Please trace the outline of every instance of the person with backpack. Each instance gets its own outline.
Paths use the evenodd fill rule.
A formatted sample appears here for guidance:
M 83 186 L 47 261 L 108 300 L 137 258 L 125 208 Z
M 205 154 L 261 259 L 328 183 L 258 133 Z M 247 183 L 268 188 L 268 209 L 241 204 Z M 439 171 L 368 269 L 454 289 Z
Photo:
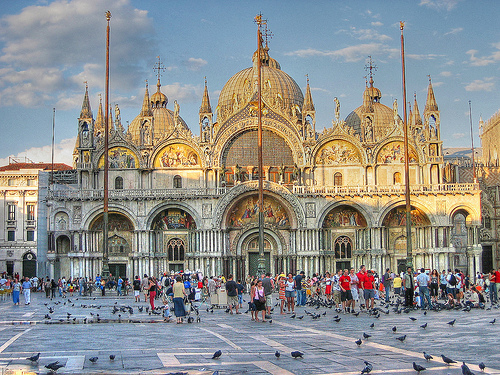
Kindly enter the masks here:
M 133 282 L 133 286 L 135 302 L 140 302 L 140 301 L 141 281 L 138 275 L 136 275 L 134 280 Z
M 447 292 L 448 294 L 452 294 L 454 299 L 456 299 L 456 289 L 457 281 L 456 277 L 453 273 L 451 269 L 448 269 L 448 274 L 446 279 L 447 281 Z

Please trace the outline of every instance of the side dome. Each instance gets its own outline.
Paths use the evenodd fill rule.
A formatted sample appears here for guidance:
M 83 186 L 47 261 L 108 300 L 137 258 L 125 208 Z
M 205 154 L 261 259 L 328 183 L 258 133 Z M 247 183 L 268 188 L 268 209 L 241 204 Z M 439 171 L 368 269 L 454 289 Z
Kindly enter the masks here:
M 261 69 L 262 85 L 262 98 L 269 105 L 278 105 L 287 113 L 292 113 L 292 108 L 298 105 L 301 110 L 304 100 L 303 94 L 297 83 L 286 73 L 282 71 L 278 62 L 269 56 L 267 47 L 261 49 L 262 71 Z M 249 101 L 253 100 L 257 90 L 257 53 L 255 52 L 253 56 L 253 67 L 242 70 L 231 77 L 226 83 L 220 93 L 217 108 L 217 122 L 222 123 L 226 120 L 234 113 L 245 106 Z
M 149 101 L 149 106 L 145 103 L 141 112 L 130 124 L 128 130 L 132 137 L 132 139 L 136 144 L 140 144 L 141 140 L 141 126 L 148 118 L 153 117 L 153 123 L 154 139 L 161 139 L 172 132 L 176 126 L 176 114 L 171 110 L 166 108 L 168 101 L 167 96 L 160 91 L 160 84 L 158 81 L 157 88 L 157 92 L 147 99 L 147 87 L 146 90 L 145 101 Z M 177 114 L 177 119 L 178 123 L 184 130 L 189 131 L 188 127 L 184 120 Z
M 367 86 L 363 94 L 363 104 L 350 113 L 345 120 L 346 125 L 354 130 L 355 134 L 362 134 L 363 130 L 366 126 L 366 122 L 369 121 L 372 127 L 374 137 L 375 137 L 374 141 L 382 139 L 389 134 L 393 130 L 394 120 L 394 110 L 380 103 L 381 95 L 382 97 L 381 91 L 373 86 L 373 78 L 370 81 L 370 86 Z

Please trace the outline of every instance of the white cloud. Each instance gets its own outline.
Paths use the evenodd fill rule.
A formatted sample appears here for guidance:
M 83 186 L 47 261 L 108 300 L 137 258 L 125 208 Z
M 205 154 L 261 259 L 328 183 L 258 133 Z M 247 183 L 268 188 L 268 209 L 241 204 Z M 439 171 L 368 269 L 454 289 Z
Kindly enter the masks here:
M 464 30 L 463 29 L 462 27 L 461 27 L 457 27 L 459 28 L 454 28 L 450 30 L 451 31 L 445 33 L 444 35 L 449 35 L 456 34 Z
M 443 82 L 432 82 L 433 87 L 439 87 L 443 85 L 445 83 Z
M 198 71 L 208 63 L 207 61 L 201 58 L 196 58 L 190 57 L 184 64 L 186 65 L 187 69 L 194 71 Z
M 321 56 L 330 57 L 333 59 L 342 59 L 347 62 L 356 62 L 365 59 L 367 55 L 375 56 L 380 55 L 391 58 L 398 56 L 399 50 L 380 43 L 371 43 L 367 44 L 363 44 L 355 45 L 332 51 L 322 51 L 311 48 L 284 53 L 288 55 L 300 57 L 312 57 Z
M 383 26 L 383 23 L 379 21 L 374 21 L 376 22 L 371 22 L 371 25 L 377 27 Z
M 452 134 L 452 137 L 455 139 L 460 139 L 465 137 L 467 135 L 464 133 L 456 133 Z
M 355 27 L 351 27 L 350 31 L 353 36 L 360 40 L 376 40 L 381 42 L 385 41 L 392 40 L 392 38 L 384 34 L 379 34 L 376 30 L 370 29 L 356 29 Z
M 448 77 L 452 76 L 452 72 L 448 71 L 444 71 L 439 74 L 444 77 Z
M 450 11 L 451 10 L 462 0 L 421 0 L 419 5 L 422 6 L 426 6 L 433 9 Z
M 9 157 L 13 157 L 18 158 L 27 157 L 35 162 L 51 162 L 52 149 L 50 145 L 39 147 L 33 147 L 26 150 L 15 155 L 10 155 L 0 159 L 0 167 L 9 164 Z M 54 162 L 63 163 L 72 166 L 73 160 L 72 156 L 76 141 L 76 137 L 65 139 L 54 145 Z
M 151 55 L 150 48 L 154 47 L 149 39 L 154 32 L 148 12 L 133 8 L 130 0 L 108 0 L 105 4 L 100 0 L 57 0 L 47 4 L 26 7 L 18 14 L 1 17 L 0 39 L 4 41 L 0 54 L 0 62 L 4 66 L 0 72 L 0 104 L 6 106 L 20 104 L 34 106 L 48 104 L 52 105 L 58 100 L 58 96 L 73 96 L 76 89 L 81 96 L 83 81 L 88 81 L 91 88 L 98 89 L 103 85 L 104 64 L 102 52 L 105 41 L 106 20 L 104 14 L 107 9 L 112 9 L 110 48 L 111 80 L 115 89 L 127 90 L 133 88 L 140 78 L 141 73 L 137 67 L 145 56 Z M 23 96 L 26 89 L 31 91 L 31 100 L 27 102 Z
M 485 66 L 493 63 L 496 61 L 491 57 L 476 57 L 477 50 L 472 49 L 468 51 L 467 50 L 466 54 L 470 55 L 470 59 L 471 65 L 476 66 Z
M 201 86 L 187 85 L 183 85 L 177 82 L 172 84 L 166 85 L 162 85 L 162 90 L 167 96 L 169 100 L 169 103 L 173 103 L 174 100 L 176 100 L 180 103 L 181 102 L 195 102 L 200 101 L 203 94 L 203 90 Z
M 438 57 L 443 57 L 446 55 L 430 54 L 407 54 L 406 56 L 411 59 L 420 60 L 430 60 L 434 59 Z
M 475 80 L 467 85 L 465 87 L 466 91 L 492 91 L 494 87 L 493 77 L 489 77 L 482 80 Z

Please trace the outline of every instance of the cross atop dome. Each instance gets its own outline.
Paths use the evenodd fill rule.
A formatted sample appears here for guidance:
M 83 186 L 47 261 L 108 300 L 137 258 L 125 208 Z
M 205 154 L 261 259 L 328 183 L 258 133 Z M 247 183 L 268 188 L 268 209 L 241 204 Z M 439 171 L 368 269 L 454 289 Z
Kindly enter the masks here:
M 160 86 L 161 86 L 160 82 L 161 72 L 165 71 L 166 70 L 164 66 L 161 62 L 160 56 L 157 56 L 158 61 L 157 63 L 153 69 L 157 71 L 157 83 L 158 91 L 160 91 Z
M 370 86 L 373 87 L 373 82 L 374 84 L 373 77 L 374 71 L 378 71 L 376 70 L 378 69 L 376 65 L 374 65 L 371 55 L 367 57 L 369 58 L 369 60 L 367 64 L 364 69 L 366 70 L 364 71 L 369 71 L 370 81 Z

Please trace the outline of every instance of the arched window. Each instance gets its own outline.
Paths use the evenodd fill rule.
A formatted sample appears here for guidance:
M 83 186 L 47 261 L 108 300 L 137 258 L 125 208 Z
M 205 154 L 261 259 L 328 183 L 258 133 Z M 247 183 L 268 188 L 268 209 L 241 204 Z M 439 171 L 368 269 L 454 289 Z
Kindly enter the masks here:
M 115 189 L 121 189 L 119 190 L 123 189 L 123 178 L 119 176 L 115 178 Z
M 342 186 L 343 183 L 342 178 L 342 174 L 340 172 L 336 172 L 334 175 L 334 185 L 337 186 Z
M 393 184 L 401 184 L 402 180 L 401 182 L 401 173 L 399 172 L 395 172 L 393 176 Z
M 184 257 L 185 249 L 184 242 L 180 239 L 176 238 L 173 238 L 168 242 L 167 247 L 168 258 L 169 262 L 184 261 Z
M 181 176 L 177 175 L 173 177 L 173 187 L 176 188 L 182 188 L 182 180 Z
M 348 259 L 352 257 L 352 242 L 350 238 L 346 236 L 339 236 L 335 241 L 335 258 L 338 259 Z

